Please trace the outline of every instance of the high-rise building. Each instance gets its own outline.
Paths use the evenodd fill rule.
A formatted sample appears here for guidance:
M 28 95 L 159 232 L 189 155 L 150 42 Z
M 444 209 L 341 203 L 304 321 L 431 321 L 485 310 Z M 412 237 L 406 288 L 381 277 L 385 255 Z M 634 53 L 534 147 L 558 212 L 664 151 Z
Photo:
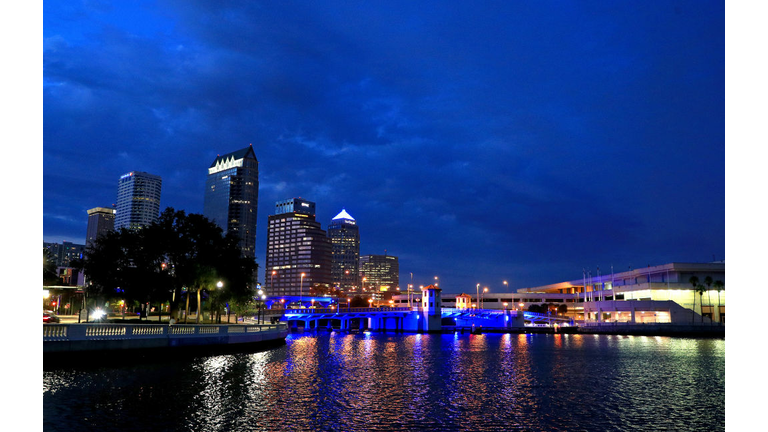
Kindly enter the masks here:
M 217 157 L 209 167 L 204 198 L 204 215 L 216 223 L 227 233 L 234 233 L 240 240 L 240 248 L 244 257 L 255 258 L 255 251 L 259 182 L 258 161 L 251 145 L 245 148 Z
M 269 296 L 309 296 L 310 288 L 318 285 L 332 287 L 331 268 L 331 243 L 325 231 L 321 229 L 321 224 L 315 220 L 315 203 L 299 198 L 276 202 L 276 213 L 268 217 L 268 233 L 265 278 L 264 285 Z
M 333 286 L 339 288 L 345 292 L 356 291 L 359 287 L 359 276 L 358 272 L 359 262 L 360 239 L 358 226 L 354 218 L 343 209 L 339 214 L 332 219 L 328 229 L 328 235 L 332 244 L 332 276 Z
M 115 226 L 115 208 L 97 207 L 92 209 L 87 210 L 88 218 L 86 241 L 86 247 L 92 243 L 101 235 L 113 230 Z
M 151 224 L 157 220 L 160 212 L 160 202 L 162 181 L 161 177 L 144 172 L 134 171 L 119 177 L 118 191 L 114 225 L 116 229 L 124 228 L 131 229 L 137 229 Z
M 361 255 L 359 262 L 359 276 L 361 281 L 361 285 L 364 291 L 372 292 L 389 291 L 399 291 L 399 265 L 397 256 L 385 255 Z

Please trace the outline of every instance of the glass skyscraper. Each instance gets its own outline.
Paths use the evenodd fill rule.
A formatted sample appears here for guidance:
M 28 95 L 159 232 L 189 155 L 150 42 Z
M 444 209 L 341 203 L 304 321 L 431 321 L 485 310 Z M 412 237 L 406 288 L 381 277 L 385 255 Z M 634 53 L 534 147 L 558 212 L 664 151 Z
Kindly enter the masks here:
M 362 255 L 360 259 L 359 267 L 361 282 L 364 291 L 372 292 L 389 291 L 399 291 L 399 266 L 398 257 L 389 255 Z
M 334 287 L 338 287 L 345 292 L 352 292 L 357 291 L 360 285 L 358 271 L 359 262 L 360 240 L 358 225 L 353 217 L 343 209 L 339 214 L 332 219 L 328 229 L 328 235 L 332 244 L 332 278 Z
M 144 172 L 134 171 L 121 176 L 119 180 L 115 219 L 115 229 L 125 228 L 130 229 L 137 229 L 150 224 L 157 220 L 160 212 L 160 202 L 162 181 L 161 177 Z
M 321 224 L 315 220 L 315 203 L 299 198 L 276 202 L 276 214 L 269 216 L 266 264 L 264 285 L 269 296 L 309 296 L 311 287 L 318 285 L 332 287 L 331 270 L 331 243 L 325 231 L 321 229 Z
M 259 184 L 258 173 L 258 161 L 251 145 L 245 148 L 217 157 L 209 167 L 204 198 L 204 216 L 212 220 L 223 229 L 225 233 L 234 233 L 240 240 L 240 245 L 242 256 L 255 259 L 255 248 Z

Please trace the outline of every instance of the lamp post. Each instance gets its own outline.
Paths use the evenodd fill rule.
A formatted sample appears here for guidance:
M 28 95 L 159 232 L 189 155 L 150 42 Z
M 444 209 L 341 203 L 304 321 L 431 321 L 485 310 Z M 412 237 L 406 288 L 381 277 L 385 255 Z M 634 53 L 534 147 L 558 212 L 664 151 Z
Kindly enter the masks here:
M 476 298 L 475 300 L 479 307 L 480 296 L 479 292 L 479 288 L 480 284 L 478 282 L 476 285 Z
M 480 308 L 483 309 L 484 309 L 483 297 L 484 293 L 487 293 L 488 291 L 488 287 L 484 287 L 483 293 L 481 295 L 481 299 Z
M 216 285 L 217 289 L 219 289 L 223 288 L 224 285 L 222 281 L 218 281 Z M 213 306 L 213 302 L 211 302 L 211 309 Z M 211 317 L 211 321 L 213 321 L 213 316 Z M 213 310 L 212 312 L 211 310 L 211 315 L 213 315 Z M 185 317 L 185 324 L 186 322 L 186 315 Z M 218 307 L 217 310 L 218 312 Z
M 369 304 L 369 308 L 372 308 L 372 305 L 373 299 L 368 298 L 370 299 L 368 299 Z
M 301 273 L 300 292 L 300 307 L 303 308 L 303 303 L 302 305 L 303 297 L 303 280 L 305 276 L 305 273 Z
M 350 306 L 351 297 L 350 299 L 348 296 L 347 300 L 348 306 L 348 314 L 351 311 Z

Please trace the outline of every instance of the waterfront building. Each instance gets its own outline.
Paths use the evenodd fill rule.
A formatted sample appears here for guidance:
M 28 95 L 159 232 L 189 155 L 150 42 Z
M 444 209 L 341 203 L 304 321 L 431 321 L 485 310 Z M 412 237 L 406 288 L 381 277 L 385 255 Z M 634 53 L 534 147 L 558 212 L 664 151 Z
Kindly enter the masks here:
M 242 256 L 255 259 L 255 250 L 259 183 L 258 172 L 258 161 L 251 145 L 245 148 L 223 155 L 217 156 L 208 169 L 204 199 L 204 215 L 223 229 L 225 233 L 234 233 L 238 238 Z
M 115 229 L 125 228 L 130 229 L 137 229 L 149 225 L 157 220 L 160 210 L 160 203 L 162 182 L 161 177 L 144 172 L 134 171 L 123 175 L 119 178 L 117 200 L 114 225 Z
M 115 208 L 97 207 L 87 210 L 88 218 L 86 238 L 86 247 L 92 243 L 100 236 L 113 230 L 115 226 Z
M 361 282 L 361 286 L 364 292 L 372 292 L 374 293 L 400 290 L 399 283 L 399 267 L 398 256 L 386 255 L 366 255 L 360 256 L 359 265 L 359 275 Z
M 334 286 L 345 292 L 349 292 L 356 291 L 360 285 L 358 272 L 359 264 L 360 238 L 358 226 L 354 218 L 343 209 L 339 214 L 332 219 L 328 229 L 328 235 L 332 244 L 332 281 Z
M 581 279 L 528 288 L 522 288 L 513 293 L 494 292 L 492 286 L 489 292 L 482 293 L 483 309 L 531 310 L 531 306 L 536 306 L 536 310 L 541 310 L 542 305 L 553 314 L 562 314 L 562 305 L 566 307 L 566 315 L 583 322 L 683 323 L 690 322 L 725 322 L 725 262 L 707 263 L 673 263 L 628 270 L 624 272 L 593 275 L 585 271 Z M 477 304 L 478 300 L 475 295 L 465 294 L 454 296 L 444 294 L 443 303 L 445 308 L 463 308 L 467 301 Z M 407 295 L 396 295 L 393 299 L 397 307 L 408 303 Z M 696 277 L 705 290 L 700 295 L 690 282 L 691 277 Z M 707 286 L 707 280 L 711 280 L 712 284 Z
M 276 202 L 275 215 L 269 215 L 267 233 L 267 252 L 264 285 L 269 296 L 309 296 L 310 288 L 318 286 L 328 288 L 332 286 L 331 268 L 332 244 L 326 233 L 315 219 L 315 203 L 299 198 Z

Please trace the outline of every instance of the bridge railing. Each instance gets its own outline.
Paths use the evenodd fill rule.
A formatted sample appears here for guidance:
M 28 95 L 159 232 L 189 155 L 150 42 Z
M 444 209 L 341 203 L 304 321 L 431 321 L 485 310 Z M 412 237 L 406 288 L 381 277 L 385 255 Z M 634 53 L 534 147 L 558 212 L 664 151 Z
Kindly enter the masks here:
M 364 313 L 387 312 L 408 312 L 412 310 L 412 308 L 404 307 L 342 307 L 338 308 L 308 308 L 286 309 L 270 309 L 268 315 L 300 314 L 325 314 L 348 313 Z
M 257 324 L 249 325 L 200 325 L 182 324 L 178 325 L 116 324 L 88 323 L 78 324 L 44 324 L 43 329 L 43 341 L 74 341 L 139 339 L 185 337 L 207 337 L 215 335 L 240 334 L 258 332 L 287 330 L 287 325 L 283 323 L 261 325 Z

